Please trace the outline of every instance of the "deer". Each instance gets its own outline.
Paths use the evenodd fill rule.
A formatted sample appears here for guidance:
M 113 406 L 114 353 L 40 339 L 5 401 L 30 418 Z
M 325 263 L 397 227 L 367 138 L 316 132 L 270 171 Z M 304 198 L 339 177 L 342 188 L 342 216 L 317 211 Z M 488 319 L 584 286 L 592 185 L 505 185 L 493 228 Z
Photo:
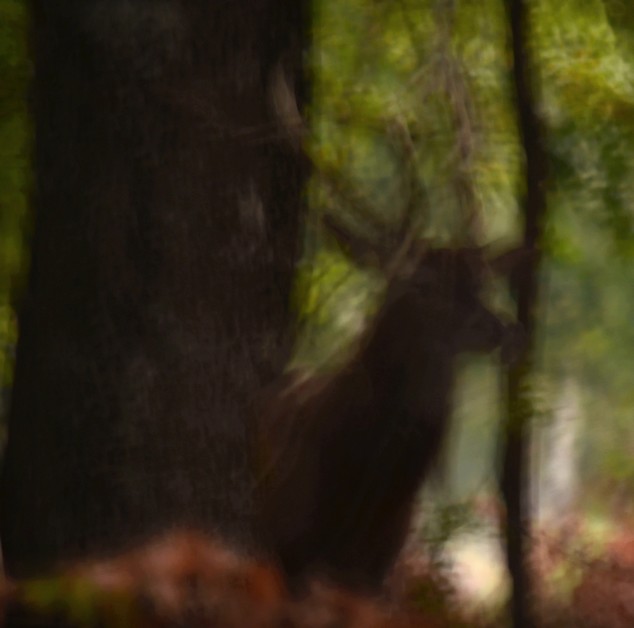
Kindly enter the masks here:
M 388 285 L 382 305 L 348 362 L 333 375 L 304 377 L 289 372 L 267 390 L 256 418 L 255 444 L 258 522 L 263 542 L 291 581 L 298 585 L 316 576 L 346 587 L 370 593 L 378 593 L 406 540 L 418 491 L 436 462 L 450 424 L 452 395 L 458 356 L 469 352 L 487 353 L 499 348 L 510 354 L 520 334 L 517 324 L 491 311 L 481 298 L 489 273 L 510 273 L 519 254 L 513 250 L 488 260 L 485 249 L 472 246 L 439 248 L 411 239 L 392 254 Z M 342 224 L 330 217 L 326 224 L 345 253 L 359 266 L 386 265 L 385 254 L 358 242 Z

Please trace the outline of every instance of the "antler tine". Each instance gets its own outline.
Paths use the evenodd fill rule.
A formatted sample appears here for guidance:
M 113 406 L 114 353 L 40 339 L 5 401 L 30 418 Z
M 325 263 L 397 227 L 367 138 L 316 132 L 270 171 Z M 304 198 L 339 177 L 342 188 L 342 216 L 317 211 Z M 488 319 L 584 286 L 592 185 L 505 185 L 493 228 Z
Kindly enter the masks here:
M 418 173 L 415 146 L 407 122 L 401 117 L 396 117 L 388 123 L 392 136 L 399 151 L 404 170 L 406 174 L 408 195 L 402 214 L 400 223 L 395 233 L 396 249 L 389 262 L 388 275 L 389 279 L 399 273 L 405 261 L 409 259 L 416 240 L 413 227 L 417 212 L 427 213 L 428 201 L 426 191 Z M 427 247 L 423 245 L 417 253 L 417 257 L 422 256 Z
M 409 126 L 406 120 L 400 115 L 389 122 L 391 133 L 394 143 L 400 154 L 398 156 L 402 163 L 403 169 L 406 175 L 406 184 L 408 196 L 403 209 L 401 223 L 397 231 L 398 239 L 404 239 L 407 232 L 411 230 L 416 214 L 420 214 L 422 218 L 426 217 L 429 204 L 426 190 L 418 172 L 416 150 Z
M 341 220 L 329 212 L 325 212 L 322 216 L 322 223 L 326 229 L 335 239 L 344 253 L 358 266 L 367 268 L 368 267 L 380 268 L 384 266 L 385 252 L 381 250 L 381 247 L 374 242 L 357 234 L 353 234 L 348 227 L 345 226 Z
M 374 207 L 370 201 L 366 198 L 346 180 L 336 168 L 323 164 L 318 164 L 314 158 L 312 164 L 321 181 L 328 189 L 335 196 L 344 202 L 351 214 L 359 219 L 371 229 L 377 236 L 384 233 L 388 230 L 386 222 L 379 218 L 379 211 Z

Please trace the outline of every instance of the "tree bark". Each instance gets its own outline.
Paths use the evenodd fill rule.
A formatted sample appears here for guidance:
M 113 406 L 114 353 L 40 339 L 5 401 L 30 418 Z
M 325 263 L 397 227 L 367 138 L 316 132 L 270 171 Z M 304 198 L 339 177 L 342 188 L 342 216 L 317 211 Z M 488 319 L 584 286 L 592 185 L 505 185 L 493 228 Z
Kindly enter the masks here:
M 305 176 L 297 125 L 306 90 L 301 68 L 306 34 L 306 3 L 293 0 L 235 0 L 228 2 L 157 0 L 32 0 L 35 77 L 33 92 L 35 132 L 35 226 L 29 284 L 21 312 L 15 376 L 1 489 L 1 530 L 6 569 L 12 575 L 30 575 L 51 569 L 60 561 L 115 550 L 168 527 L 184 525 L 219 533 L 245 544 L 252 538 L 251 478 L 247 461 L 245 410 L 258 387 L 280 372 L 288 356 L 292 326 L 289 303 L 293 270 L 298 257 Z
M 530 21 L 528 2 L 524 0 L 506 0 L 513 64 L 513 81 L 519 131 L 525 158 L 524 169 L 524 190 L 521 202 L 524 218 L 523 246 L 530 255 L 516 277 L 517 319 L 524 329 L 526 338 L 524 354 L 509 368 L 506 384 L 507 404 L 507 420 L 504 430 L 505 441 L 502 459 L 500 486 L 506 509 L 506 529 L 507 563 L 512 582 L 511 615 L 513 628 L 528 628 L 535 623 L 530 609 L 531 599 L 530 575 L 526 564 L 530 509 L 529 505 L 530 493 L 529 478 L 530 420 L 533 415 L 533 396 L 530 378 L 534 370 L 536 345 L 535 340 L 539 292 L 538 274 L 542 248 L 542 235 L 546 209 L 547 158 L 541 121 L 538 116 L 533 87 L 536 79 L 530 53 Z

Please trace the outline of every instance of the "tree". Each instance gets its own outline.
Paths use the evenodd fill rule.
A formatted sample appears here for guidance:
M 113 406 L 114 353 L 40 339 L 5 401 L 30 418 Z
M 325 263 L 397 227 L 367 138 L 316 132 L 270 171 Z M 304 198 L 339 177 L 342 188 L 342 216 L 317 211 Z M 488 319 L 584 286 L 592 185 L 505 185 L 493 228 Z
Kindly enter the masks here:
M 534 621 L 530 613 L 530 586 L 527 565 L 526 536 L 529 526 L 529 426 L 533 414 L 533 394 L 528 380 L 534 370 L 535 354 L 535 333 L 539 297 L 538 264 L 541 260 L 543 231 L 546 211 L 547 159 L 542 124 L 536 110 L 533 88 L 534 76 L 527 44 L 530 39 L 528 8 L 524 0 L 508 0 L 507 5 L 513 64 L 513 82 L 515 90 L 518 123 L 525 156 L 525 189 L 523 193 L 524 232 L 523 245 L 532 255 L 516 278 L 517 318 L 526 333 L 526 347 L 514 365 L 509 368 L 506 379 L 508 415 L 504 431 L 505 442 L 501 460 L 500 487 L 506 508 L 506 533 L 507 563 L 512 581 L 511 613 L 513 626 L 517 628 L 532 626 Z
M 244 543 L 251 539 L 251 481 L 246 456 L 245 413 L 256 388 L 279 372 L 288 358 L 292 325 L 289 296 L 299 249 L 305 169 L 296 122 L 306 94 L 301 65 L 305 41 L 306 3 L 287 0 L 210 2 L 66 0 L 57 2 L 31 1 L 35 77 L 33 89 L 35 132 L 35 222 L 29 278 L 19 317 L 20 332 L 1 491 L 1 528 L 6 568 L 14 576 L 50 570 L 59 561 L 115 549 L 155 531 L 181 524 L 218 532 Z

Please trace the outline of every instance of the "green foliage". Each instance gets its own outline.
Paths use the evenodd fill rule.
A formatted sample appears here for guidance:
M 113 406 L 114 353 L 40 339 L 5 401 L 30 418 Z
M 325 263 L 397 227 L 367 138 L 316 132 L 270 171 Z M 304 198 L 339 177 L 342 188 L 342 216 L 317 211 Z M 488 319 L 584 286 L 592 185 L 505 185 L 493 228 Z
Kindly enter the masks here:
M 440 240 L 460 239 L 470 226 L 469 215 L 476 215 L 476 241 L 516 240 L 523 217 L 518 213 L 523 156 L 516 127 L 504 3 L 494 0 L 480 2 L 319 0 L 314 41 L 315 96 L 311 113 L 314 135 L 309 148 L 317 169 L 311 196 L 313 207 L 343 213 L 351 227 L 370 235 L 397 225 L 414 199 L 414 230 Z M 538 66 L 540 107 L 546 128 L 550 163 L 549 201 L 540 321 L 539 414 L 545 425 L 559 402 L 566 376 L 580 382 L 580 407 L 585 419 L 581 470 L 586 488 L 608 476 L 623 484 L 634 479 L 633 433 L 631 424 L 634 329 L 630 322 L 634 301 L 634 9 L 619 0 L 542 0 L 530 4 L 534 27 L 530 38 Z M 373 282 L 365 300 L 351 297 L 365 281 L 358 273 L 342 289 L 343 262 L 319 248 L 312 275 L 304 274 L 304 311 L 319 330 L 308 359 L 327 355 L 332 344 L 338 346 L 346 329 L 337 324 L 342 318 L 361 323 L 364 310 L 379 292 Z M 495 382 L 476 367 L 464 384 L 471 400 L 457 405 L 467 421 L 458 456 L 461 479 L 483 477 L 482 460 L 473 454 L 497 415 Z M 487 403 L 474 403 L 472 392 L 488 385 Z M 356 316 L 349 309 L 362 309 Z
M 20 597 L 21 603 L 35 615 L 50 620 L 50 618 L 64 618 L 64 625 L 88 627 L 106 625 L 115 628 L 130 628 L 138 624 L 131 594 L 124 592 L 106 592 L 94 583 L 85 579 L 64 576 L 31 581 L 23 583 Z
M 311 369 L 329 371 L 335 369 L 349 355 L 355 337 L 363 326 L 366 315 L 371 308 L 372 296 L 376 302 L 376 293 L 380 282 L 374 281 L 365 274 L 350 266 L 341 254 L 322 247 L 309 262 L 301 265 L 296 278 L 296 302 L 301 322 L 304 326 L 296 352 L 295 361 L 297 366 L 310 365 Z

